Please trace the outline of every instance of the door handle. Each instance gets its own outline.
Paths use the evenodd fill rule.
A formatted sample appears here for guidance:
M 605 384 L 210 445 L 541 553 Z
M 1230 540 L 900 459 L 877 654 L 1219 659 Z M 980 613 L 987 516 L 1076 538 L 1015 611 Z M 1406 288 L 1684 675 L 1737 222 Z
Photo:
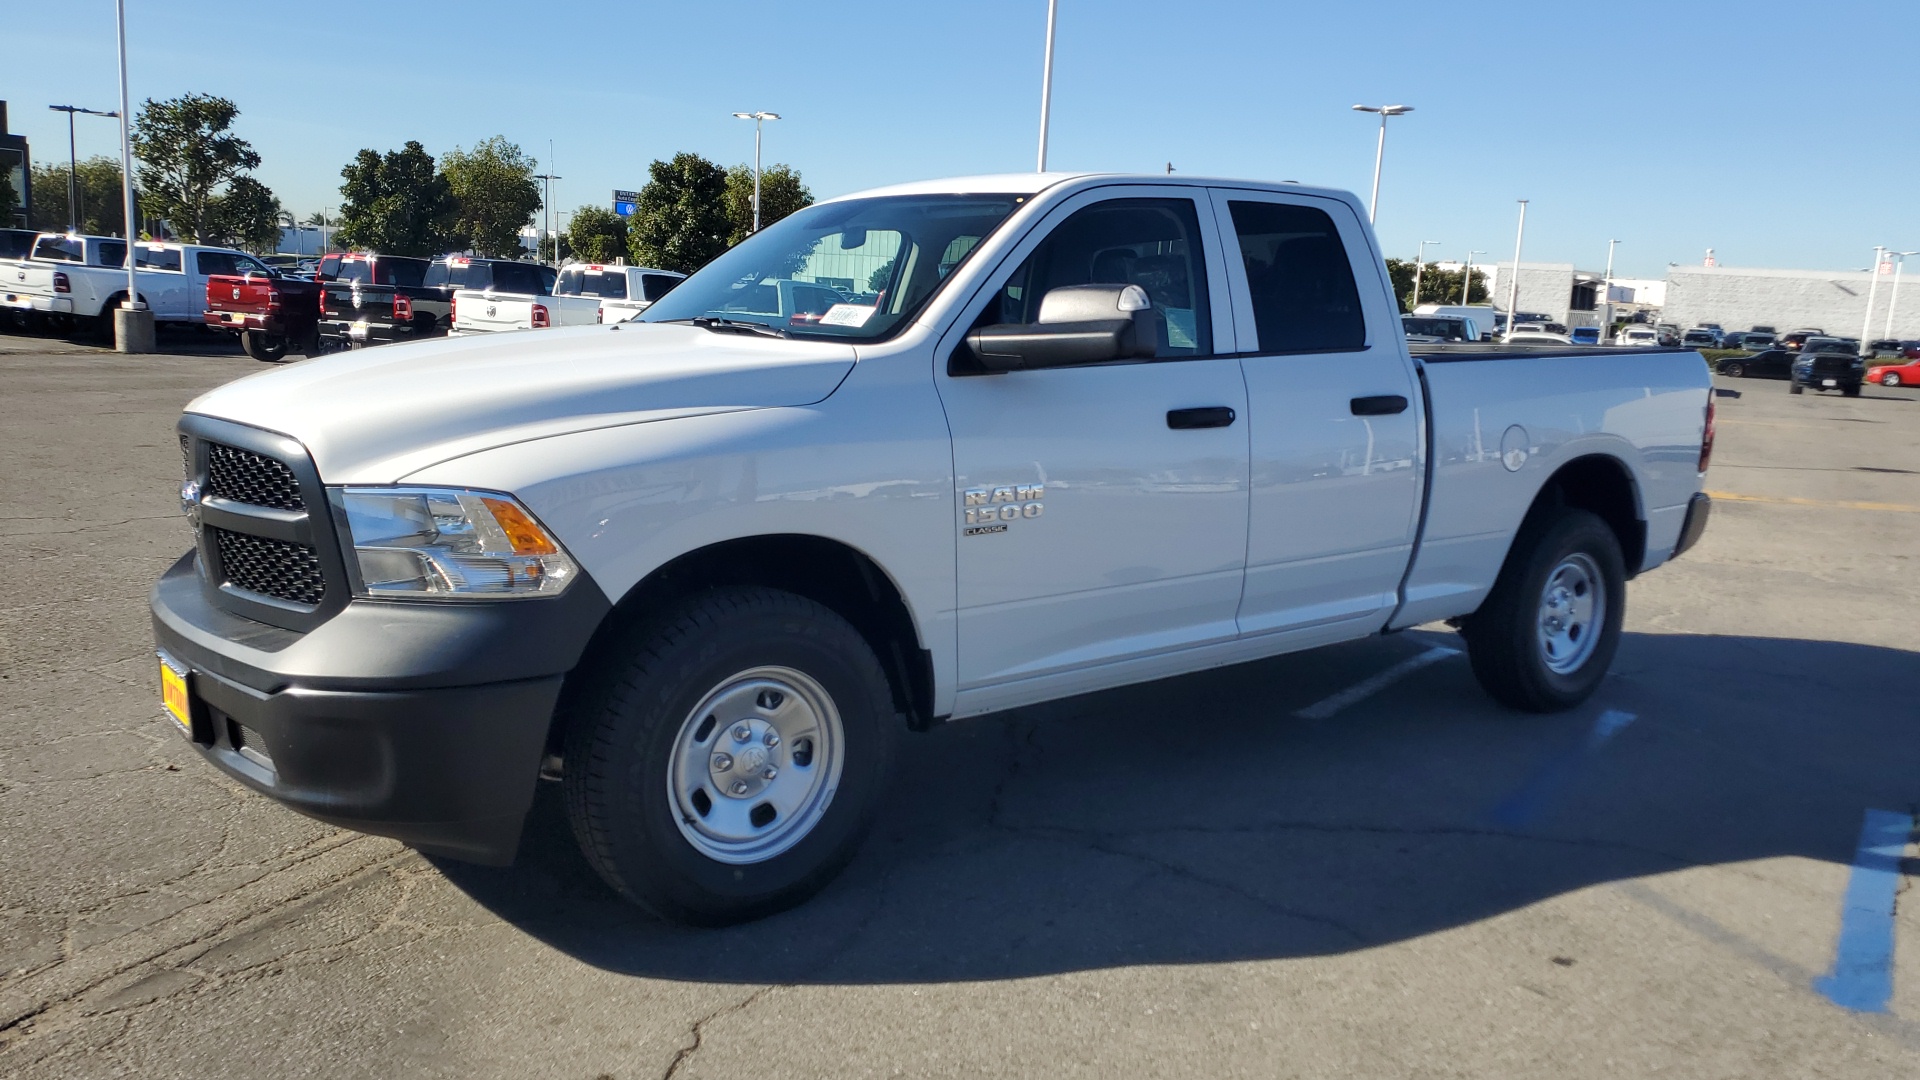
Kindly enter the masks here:
M 1175 430 L 1227 427 L 1236 420 L 1236 412 L 1231 407 L 1217 406 L 1174 409 L 1166 413 L 1167 426 Z
M 1399 395 L 1376 395 L 1352 398 L 1350 403 L 1351 413 L 1356 416 L 1369 416 L 1392 415 L 1404 412 L 1410 403 L 1406 397 Z

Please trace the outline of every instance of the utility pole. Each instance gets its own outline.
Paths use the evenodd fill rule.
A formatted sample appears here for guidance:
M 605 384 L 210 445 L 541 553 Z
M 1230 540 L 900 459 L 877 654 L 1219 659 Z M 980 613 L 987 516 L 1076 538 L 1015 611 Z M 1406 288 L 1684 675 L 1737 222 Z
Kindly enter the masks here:
M 535 174 L 532 178 L 546 182 L 542 220 L 542 224 L 548 235 L 553 238 L 553 263 L 557 268 L 559 264 L 559 244 L 557 236 L 553 233 L 550 223 L 552 219 L 552 182 L 562 178 L 552 174 Z M 536 243 L 536 258 L 538 253 Z
M 73 115 L 77 113 L 107 117 L 120 117 L 119 111 L 101 111 L 69 105 L 50 105 L 49 110 L 67 113 L 69 122 L 70 162 L 68 187 L 69 233 L 78 232 L 79 206 L 77 188 L 77 154 Z M 127 231 L 129 237 L 134 235 L 129 221 Z
M 1417 308 L 1420 295 L 1423 264 L 1424 247 L 1430 244 L 1437 245 L 1442 242 L 1427 240 L 1421 240 L 1418 245 L 1416 259 L 1416 273 L 1409 310 Z
M 118 43 L 123 204 L 124 216 L 128 234 L 125 262 L 127 274 L 127 293 L 120 310 L 113 312 L 115 347 L 120 353 L 149 353 L 155 349 L 155 324 L 152 311 L 141 301 L 136 279 L 136 235 L 132 229 L 135 218 L 130 127 L 130 100 L 127 71 L 125 0 L 116 0 Z
M 1881 266 L 1888 249 L 1884 246 L 1875 246 L 1875 257 L 1870 269 L 1870 286 L 1867 301 L 1867 309 L 1860 341 L 1861 349 L 1865 351 L 1870 335 L 1873 309 L 1877 296 L 1878 279 L 1881 273 Z
M 1044 52 L 1042 94 L 1039 136 L 1037 171 L 1044 173 L 1047 169 L 1052 74 L 1053 70 L 1055 32 L 1057 10 L 1057 0 L 1048 0 L 1048 10 Z
M 1512 270 L 1507 308 L 1506 335 L 1511 335 L 1515 321 L 1517 302 L 1518 278 L 1524 234 L 1525 217 L 1529 200 L 1520 198 L 1519 221 Z
M 1483 254 L 1487 252 L 1483 249 L 1472 249 L 1467 254 L 1465 262 L 1465 269 L 1461 305 L 1466 306 L 1471 304 L 1470 296 L 1473 267 L 1472 258 L 1473 254 Z
M 1612 324 L 1611 277 L 1614 264 L 1615 248 L 1620 241 L 1616 239 L 1609 239 L 1609 249 L 1603 286 L 1603 323 L 1601 329 L 1601 344 L 1611 333 Z
M 752 119 L 755 123 L 755 149 L 753 175 L 754 179 L 754 188 L 752 200 L 753 214 L 752 232 L 757 233 L 761 226 L 762 123 L 767 120 L 778 120 L 782 117 L 776 113 L 761 110 L 752 112 L 735 112 L 732 116 L 742 119 Z
M 1377 207 L 1387 121 L 1389 117 L 1401 115 L 1414 111 L 1414 107 L 1400 104 L 1378 106 L 1358 104 L 1351 107 L 1355 111 L 1380 114 L 1380 124 L 1372 189 L 1372 194 L 1369 207 L 1369 220 L 1372 224 L 1377 218 Z

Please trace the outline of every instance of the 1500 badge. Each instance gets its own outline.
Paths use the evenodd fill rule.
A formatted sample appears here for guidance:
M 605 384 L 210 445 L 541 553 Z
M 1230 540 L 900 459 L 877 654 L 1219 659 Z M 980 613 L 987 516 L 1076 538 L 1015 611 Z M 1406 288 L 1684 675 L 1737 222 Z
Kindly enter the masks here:
M 964 523 L 963 535 L 971 536 L 1006 532 L 1008 523 L 1018 520 L 1039 518 L 1044 512 L 1044 484 L 965 489 L 963 493 Z

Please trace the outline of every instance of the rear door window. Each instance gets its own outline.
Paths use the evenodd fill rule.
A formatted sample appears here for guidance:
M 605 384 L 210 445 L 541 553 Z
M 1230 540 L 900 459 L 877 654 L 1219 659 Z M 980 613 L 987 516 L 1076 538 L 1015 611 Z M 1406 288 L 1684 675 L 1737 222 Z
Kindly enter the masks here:
M 490 287 L 493 291 L 512 294 L 545 295 L 550 292 L 547 281 L 540 272 L 543 268 L 528 264 L 502 262 L 492 264 L 492 282 Z
M 657 301 L 663 297 L 676 285 L 684 279 L 666 274 L 643 274 L 641 277 L 643 298 L 649 302 Z
M 419 287 L 423 282 L 427 267 L 426 263 L 421 260 L 405 258 L 382 258 L 375 265 L 375 283 L 405 287 Z
M 1245 270 L 1257 337 L 1257 351 L 1264 354 L 1356 350 L 1366 347 L 1365 317 L 1349 257 L 1332 217 L 1316 207 L 1277 202 L 1230 200 L 1229 207 Z
M 94 265 L 112 267 L 124 267 L 126 260 L 126 245 L 124 241 L 103 241 L 98 245 L 97 260 Z M 173 269 L 178 269 L 179 252 L 173 252 L 174 264 Z
M 195 260 L 196 273 L 202 276 L 223 275 L 232 275 L 244 272 L 233 253 L 201 251 L 196 253 Z M 146 255 L 143 251 L 143 262 Z

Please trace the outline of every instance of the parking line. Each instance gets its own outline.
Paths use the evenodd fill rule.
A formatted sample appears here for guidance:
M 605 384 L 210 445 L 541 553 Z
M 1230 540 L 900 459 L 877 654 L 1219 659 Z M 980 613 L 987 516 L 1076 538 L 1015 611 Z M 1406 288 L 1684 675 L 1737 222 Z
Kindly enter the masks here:
M 1357 684 L 1296 712 L 1295 717 L 1308 720 L 1325 720 L 1347 707 L 1375 694 L 1401 678 L 1431 664 L 1459 654 L 1460 650 L 1442 646 L 1435 646 L 1395 665 Z
M 1885 1013 L 1892 990 L 1895 903 L 1901 874 L 1900 861 L 1916 826 L 1913 815 L 1870 809 L 1866 811 L 1843 907 L 1841 928 L 1836 943 L 1833 965 L 1829 973 L 1813 980 L 1813 988 L 1835 1004 L 1857 1012 Z
M 1519 788 L 1493 808 L 1490 815 L 1497 823 L 1509 826 L 1520 826 L 1532 821 L 1546 808 L 1555 794 L 1576 771 L 1582 760 L 1600 750 L 1617 734 L 1637 718 L 1637 714 L 1609 708 L 1598 715 L 1582 743 L 1551 757 Z
M 1718 501 L 1749 502 L 1812 507 L 1887 512 L 1920 513 L 1920 506 L 1892 503 L 1818 500 L 1794 497 L 1752 495 L 1717 491 L 1710 491 L 1708 496 Z

